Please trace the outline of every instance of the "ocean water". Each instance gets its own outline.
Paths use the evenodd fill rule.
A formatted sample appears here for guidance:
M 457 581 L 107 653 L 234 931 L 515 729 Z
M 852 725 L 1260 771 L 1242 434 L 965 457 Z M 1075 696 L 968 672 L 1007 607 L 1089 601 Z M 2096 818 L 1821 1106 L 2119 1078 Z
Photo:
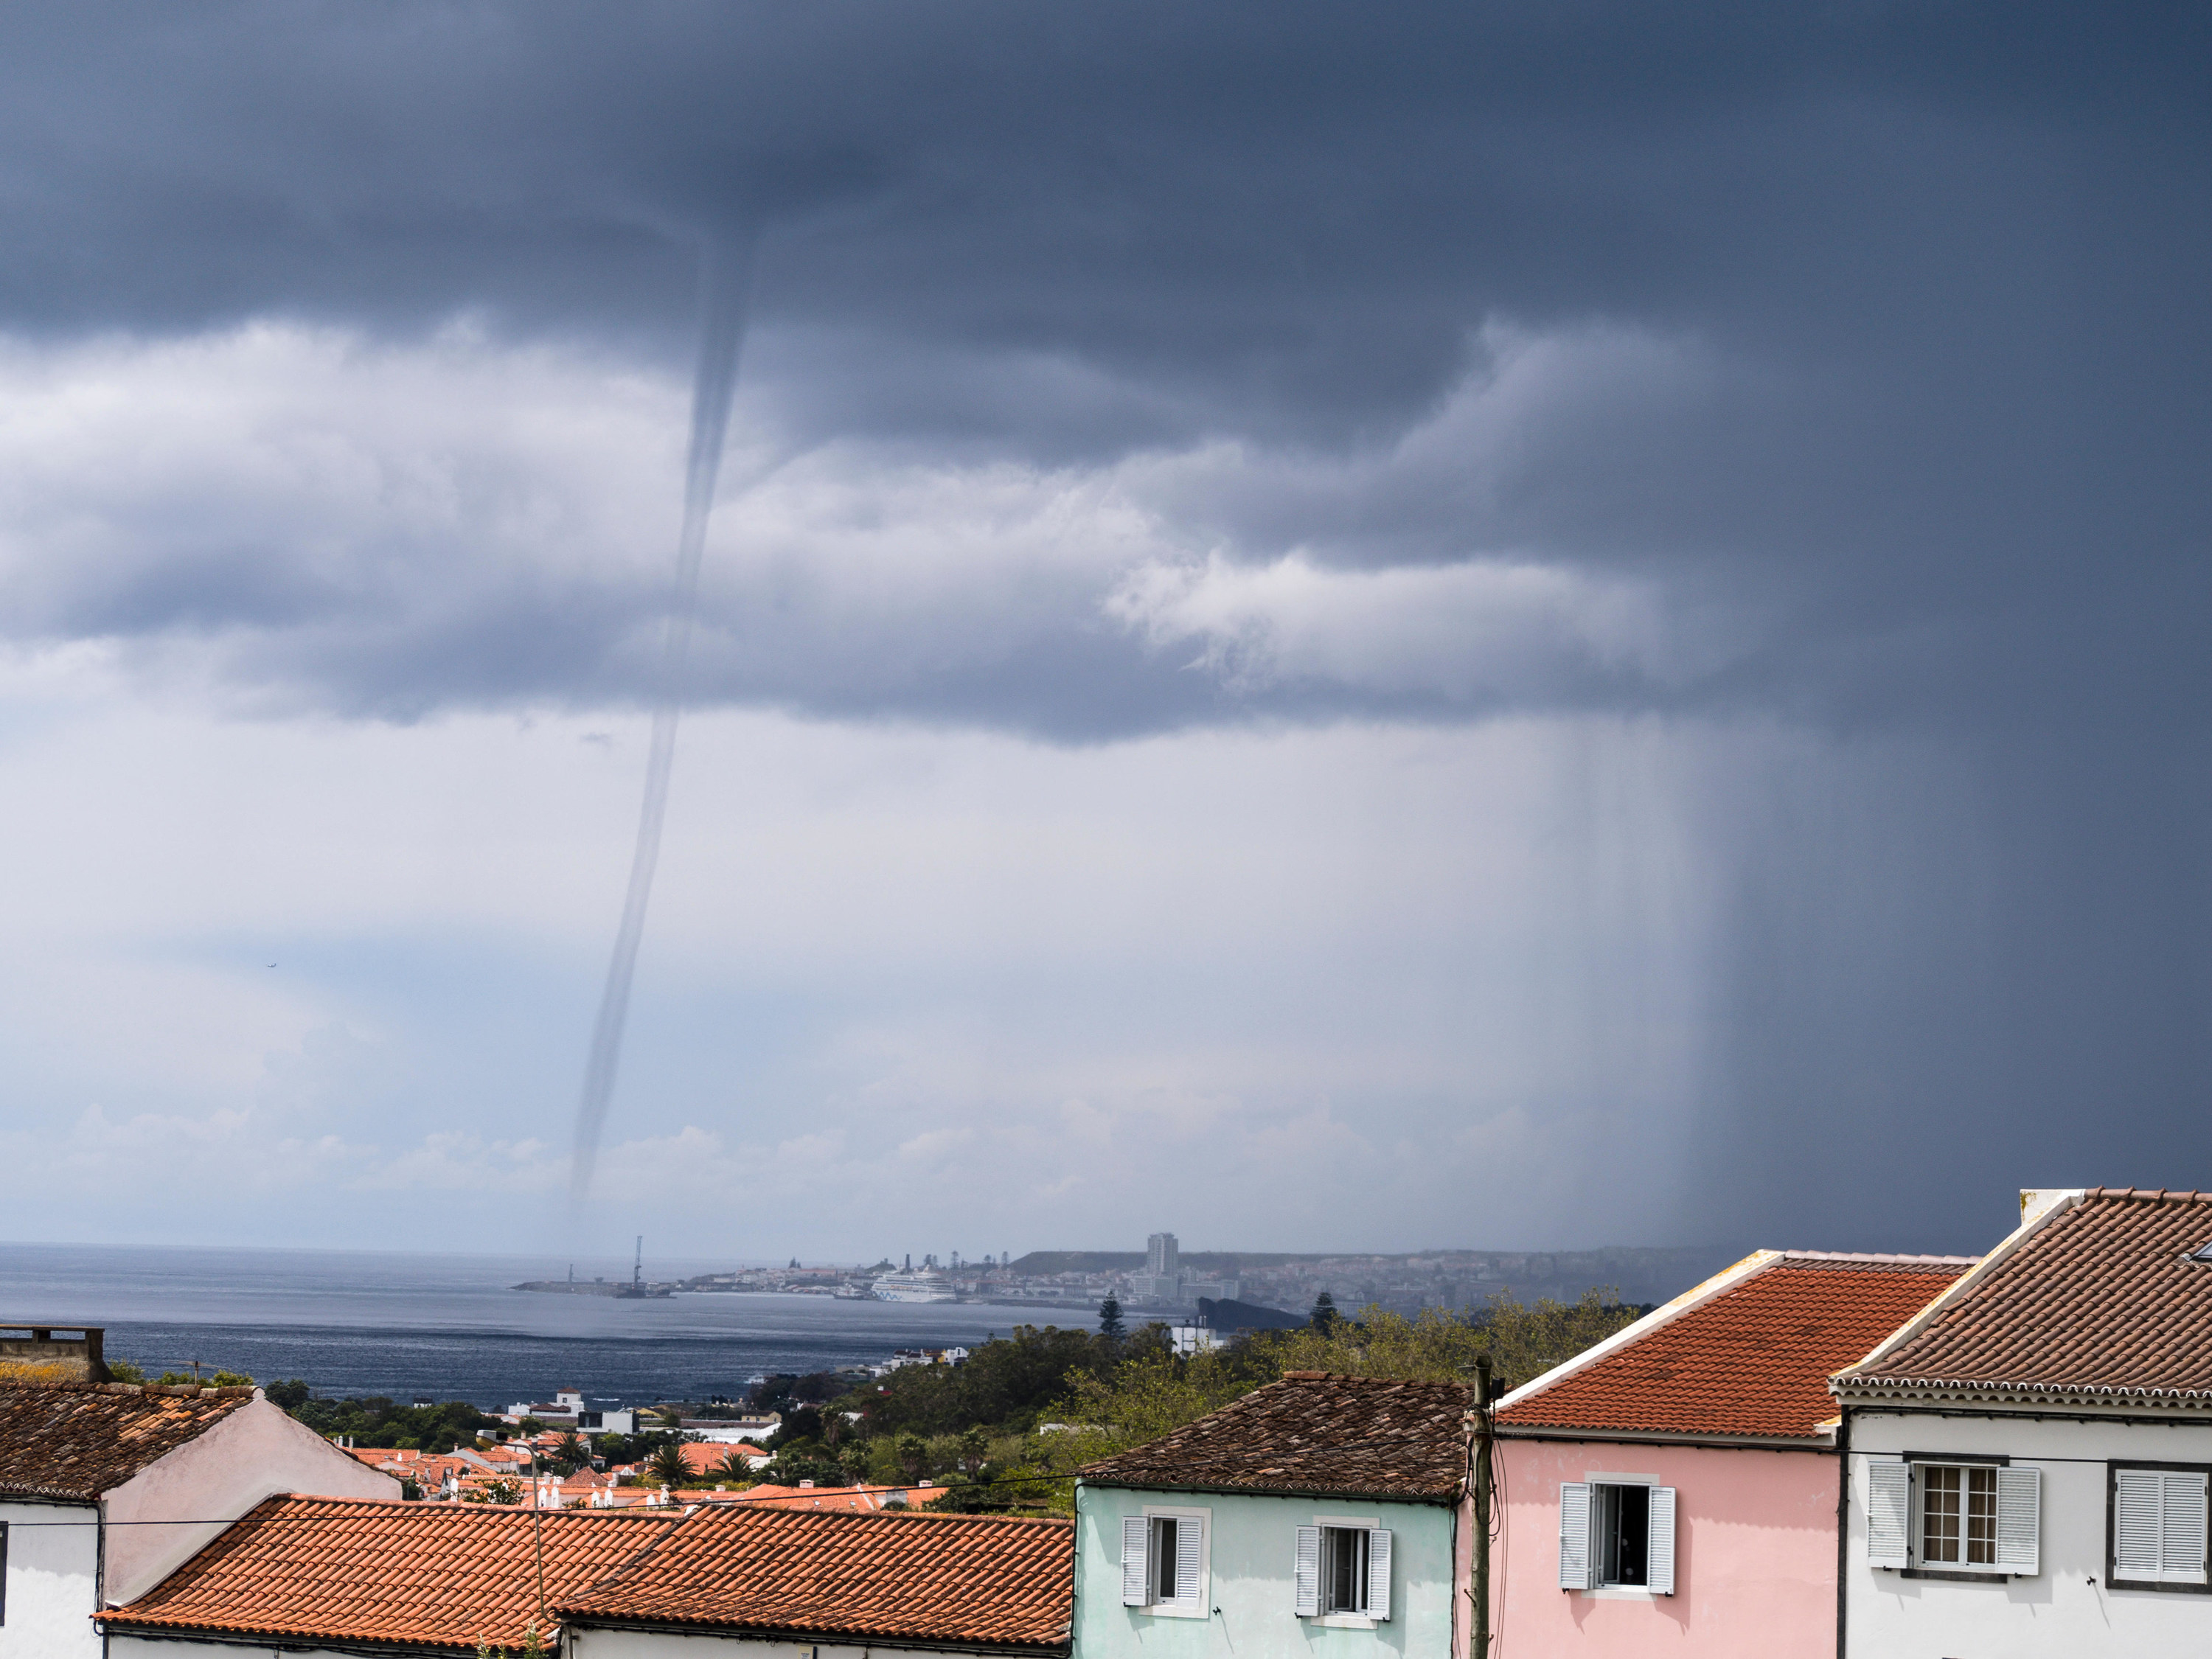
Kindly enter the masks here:
M 565 1277 L 569 1263 L 538 1257 L 0 1243 L 0 1322 L 105 1326 L 107 1352 L 149 1370 L 228 1369 L 268 1381 L 300 1376 L 320 1393 L 467 1401 L 490 1410 L 576 1387 L 595 1401 L 635 1403 L 740 1394 L 750 1377 L 882 1360 L 899 1347 L 969 1345 L 1020 1323 L 1089 1323 L 1081 1311 L 961 1304 L 899 1304 L 776 1294 L 691 1294 L 643 1302 L 514 1291 L 518 1281 Z M 674 1279 L 735 1263 L 653 1261 L 648 1276 Z M 626 1279 L 629 1263 L 577 1261 L 577 1276 Z

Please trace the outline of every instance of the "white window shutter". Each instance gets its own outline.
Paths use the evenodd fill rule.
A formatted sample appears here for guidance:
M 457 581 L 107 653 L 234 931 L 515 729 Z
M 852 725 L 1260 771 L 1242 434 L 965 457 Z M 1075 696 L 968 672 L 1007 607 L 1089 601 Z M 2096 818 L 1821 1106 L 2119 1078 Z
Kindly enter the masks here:
M 1676 1504 L 1676 1490 L 1670 1487 L 1653 1487 L 1650 1491 L 1646 1585 L 1653 1594 L 1672 1595 L 1674 1592 L 1674 1558 Z
M 1147 1557 L 1150 1528 L 1147 1518 L 1141 1516 L 1123 1517 L 1121 1536 L 1122 1601 L 1125 1606 L 1141 1607 L 1149 1604 L 1149 1577 Z
M 1563 1483 L 1560 1489 L 1559 1582 L 1562 1589 L 1577 1590 L 1590 1589 L 1589 1516 L 1591 1489 L 1586 1483 Z
M 1298 1526 L 1297 1534 L 1294 1568 L 1294 1611 L 1297 1617 L 1316 1617 L 1320 1612 L 1320 1577 L 1321 1528 L 1317 1526 Z
M 1908 1539 L 1910 1505 L 1910 1467 L 1901 1461 L 1869 1459 L 1867 1464 L 1868 1500 L 1867 1555 L 1870 1565 L 1902 1570 L 1908 1565 Z
M 2040 1469 L 2033 1468 L 2001 1467 L 1996 1471 L 1997 1497 L 1997 1522 L 1995 1565 L 2002 1570 L 2026 1577 L 2039 1573 L 2039 1509 Z
M 2125 1580 L 2154 1582 L 2160 1578 L 2162 1569 L 2161 1476 L 2153 1470 L 2123 1469 L 2115 1472 L 2113 1561 L 2113 1577 Z
M 2160 1524 L 2160 1576 L 2164 1582 L 2202 1584 L 2207 1582 L 2206 1565 L 2207 1476 L 2203 1473 L 2168 1473 L 2158 1477 L 2163 1502 Z
M 1369 1548 L 1367 1599 L 1366 1612 L 1370 1617 L 1378 1620 L 1388 1620 L 1390 1617 L 1392 1533 L 1386 1529 L 1373 1529 L 1368 1533 Z
M 1194 1517 L 1180 1517 L 1174 1522 L 1176 1553 L 1176 1588 L 1178 1602 L 1195 1604 L 1204 1602 L 1206 1587 L 1202 1582 L 1202 1523 Z

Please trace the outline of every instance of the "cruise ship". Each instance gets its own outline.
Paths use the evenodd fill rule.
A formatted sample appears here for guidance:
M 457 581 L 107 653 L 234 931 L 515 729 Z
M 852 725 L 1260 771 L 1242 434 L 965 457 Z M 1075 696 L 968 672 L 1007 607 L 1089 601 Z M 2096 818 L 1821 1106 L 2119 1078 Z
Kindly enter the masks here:
M 898 1303 L 930 1303 L 955 1301 L 955 1295 L 938 1273 L 925 1271 L 889 1273 L 876 1279 L 872 1292 L 877 1299 Z

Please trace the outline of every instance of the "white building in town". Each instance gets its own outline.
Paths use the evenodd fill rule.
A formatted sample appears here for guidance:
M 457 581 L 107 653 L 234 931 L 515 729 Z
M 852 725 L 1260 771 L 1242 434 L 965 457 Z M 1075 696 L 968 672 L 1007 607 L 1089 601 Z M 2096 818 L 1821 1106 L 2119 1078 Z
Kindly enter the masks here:
M 99 1659 L 105 1650 L 93 1619 L 103 1607 L 142 1595 L 271 1492 L 301 1490 L 397 1498 L 399 1483 L 338 1449 L 249 1389 L 166 1388 L 77 1382 L 0 1388 L 0 1659 Z
M 2212 1581 L 2207 1581 L 2208 1477 L 2212 1477 L 2212 1194 L 2090 1188 L 2023 1192 L 2021 1224 L 1979 1264 L 1866 1358 L 1832 1379 L 1848 1458 L 1840 1651 L 1854 1659 L 1887 1659 L 1895 1655 L 2006 1655 L 2008 1659 L 2128 1659 L 2212 1650 Z

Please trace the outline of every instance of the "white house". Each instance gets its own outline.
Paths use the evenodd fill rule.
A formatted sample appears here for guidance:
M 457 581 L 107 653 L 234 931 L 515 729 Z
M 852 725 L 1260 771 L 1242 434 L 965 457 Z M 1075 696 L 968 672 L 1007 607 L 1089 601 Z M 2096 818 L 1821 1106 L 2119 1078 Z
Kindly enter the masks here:
M 103 1650 L 93 1617 L 103 1607 L 142 1595 L 271 1492 L 296 1489 L 397 1498 L 398 1483 L 332 1446 L 251 1389 L 167 1388 L 83 1382 L 0 1387 L 0 1659 L 97 1659 Z
M 2212 1650 L 2212 1585 L 2207 1575 L 2208 1476 L 2212 1476 L 2212 1194 L 2099 1188 L 2023 1192 L 2021 1224 L 1975 1267 L 1861 1362 L 1831 1379 L 1850 1463 L 1842 1581 L 1843 1653 L 1868 1659 L 1905 1654 L 2114 1659 Z
M 564 1597 L 557 1608 L 570 1659 L 791 1659 L 794 1652 L 820 1659 L 950 1653 L 1004 1659 L 1065 1659 L 1070 1650 L 1073 1528 L 1067 1521 L 986 1516 L 846 1512 L 744 1504 L 703 1507 L 685 1517 L 638 1558 L 583 1595 Z

